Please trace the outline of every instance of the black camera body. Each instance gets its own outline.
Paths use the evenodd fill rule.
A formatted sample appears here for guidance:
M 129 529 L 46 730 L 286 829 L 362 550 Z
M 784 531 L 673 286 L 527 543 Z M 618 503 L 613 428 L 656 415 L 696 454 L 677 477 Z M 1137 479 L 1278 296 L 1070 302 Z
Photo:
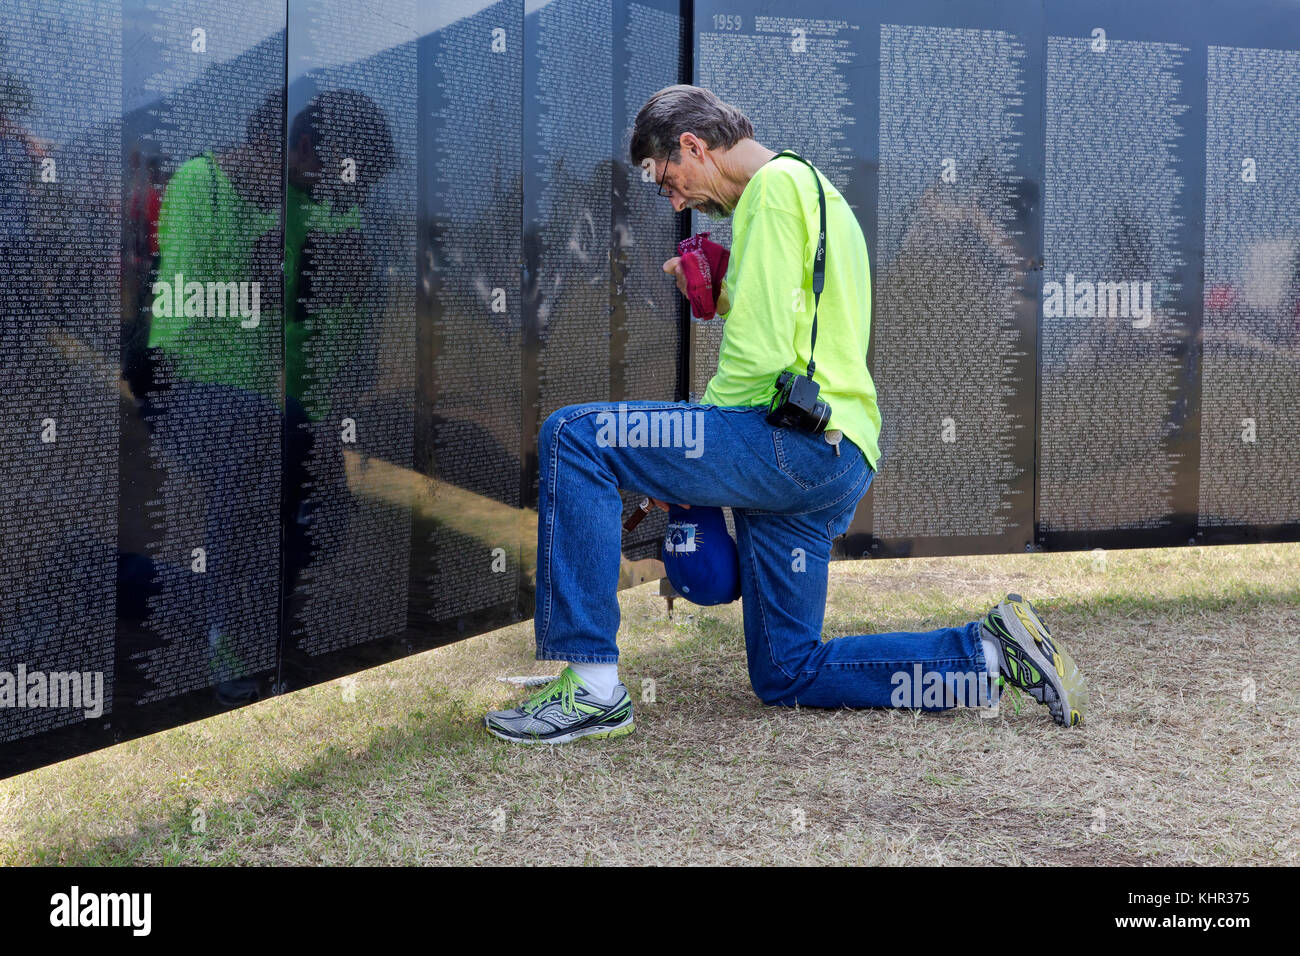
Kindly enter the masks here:
M 815 434 L 824 432 L 832 410 L 828 403 L 818 398 L 820 387 L 811 377 L 786 371 L 781 373 L 776 382 L 776 394 L 772 400 L 765 421 L 777 427 L 792 427 Z

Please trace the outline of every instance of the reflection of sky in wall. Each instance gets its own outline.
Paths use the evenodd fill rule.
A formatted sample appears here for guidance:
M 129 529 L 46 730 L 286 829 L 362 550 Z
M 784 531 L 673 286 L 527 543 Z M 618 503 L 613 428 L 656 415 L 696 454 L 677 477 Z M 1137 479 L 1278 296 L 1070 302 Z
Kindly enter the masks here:
M 473 15 L 493 5 L 499 0 L 442 0 L 442 2 L 427 4 L 422 3 L 424 17 L 421 26 L 424 33 L 437 31 L 459 20 Z
M 392 16 L 394 12 L 418 10 L 416 0 L 390 0 L 355 9 L 352 0 L 318 0 L 309 6 L 296 2 L 291 10 L 289 45 L 290 76 L 288 102 L 290 125 L 320 89 L 350 89 L 367 95 L 383 110 L 394 138 L 397 166 L 376 185 L 361 213 L 369 227 L 385 219 L 403 223 L 414 207 L 417 71 L 414 58 L 418 23 Z M 353 42 L 353 33 L 342 51 L 335 47 L 333 34 L 326 33 L 327 43 L 318 43 L 323 34 L 306 17 L 316 15 L 326 24 L 345 24 L 355 16 L 371 17 L 363 42 Z
M 279 6 L 279 15 L 271 18 L 261 14 L 255 18 L 262 26 L 261 30 L 254 30 L 254 24 L 245 19 L 237 23 L 227 32 L 221 26 L 230 24 L 232 13 L 230 0 L 185 0 L 193 22 L 182 38 L 188 44 L 188 31 L 194 27 L 204 27 L 207 32 L 207 54 L 201 59 L 196 58 L 190 71 L 169 69 L 166 76 L 155 76 L 153 81 L 172 80 L 175 84 L 164 92 L 169 93 L 194 81 L 201 70 L 216 67 L 245 53 L 275 34 L 283 32 L 285 23 L 283 2 L 275 4 L 270 0 L 260 0 L 272 7 Z M 132 48 L 123 48 L 123 60 L 127 63 L 158 58 L 156 42 L 143 31 L 136 32 L 129 29 L 125 33 L 132 39 Z M 124 20 L 154 17 L 144 6 L 144 0 L 94 0 L 96 6 L 122 6 Z M 127 112 L 157 100 L 158 91 L 147 91 L 127 85 L 123 92 L 123 108 Z
M 413 35 L 423 36 L 437 32 L 460 20 L 474 15 L 496 4 L 500 0 L 440 0 L 436 2 L 415 0 L 417 21 L 409 24 L 392 20 L 392 6 L 380 0 L 363 1 L 358 4 L 348 3 L 349 17 L 379 17 L 390 20 L 395 28 L 403 28 Z M 363 42 L 354 42 L 346 55 L 329 56 L 325 51 L 314 51 L 317 56 L 310 64 L 290 63 L 290 81 L 301 78 L 309 69 L 316 70 L 362 61 L 384 50 L 386 46 Z M 529 13 L 553 0 L 526 0 Z M 369 38 L 358 38 L 363 41 Z
M 62 10 L 57 0 L 4 0 L 4 17 L 8 26 L 0 34 L 6 48 L 0 54 L 0 73 L 10 70 L 28 81 L 35 100 L 30 118 L 36 119 L 43 98 L 56 94 L 87 127 L 105 121 L 103 98 L 93 97 L 83 85 L 72 81 L 82 72 L 77 57 L 68 56 L 43 69 L 40 76 L 30 76 L 24 66 L 23 51 L 40 42 L 33 34 L 33 24 L 40 22 L 37 11 L 54 11 L 56 24 L 72 14 Z M 250 34 L 247 22 L 227 33 L 219 28 L 230 18 L 230 0 L 187 0 L 194 26 L 208 27 L 208 55 L 194 66 L 211 68 L 239 57 L 283 29 L 283 18 L 274 18 L 272 27 Z M 130 47 L 122 50 L 123 63 L 145 63 L 158 60 L 158 43 L 143 30 L 131 30 L 131 21 L 153 19 L 142 0 L 90 0 L 89 20 L 78 10 L 78 20 L 97 23 L 112 22 L 120 12 L 128 27 L 124 32 Z M 416 0 L 417 22 L 408 25 L 412 35 L 429 35 L 494 5 L 497 0 Z M 316 70 L 365 60 L 384 49 L 380 44 L 371 49 L 363 43 L 333 57 L 325 56 L 309 65 Z M 158 101 L 159 94 L 127 81 L 121 108 L 126 114 Z M 174 69 L 152 77 L 154 82 L 171 80 L 168 94 L 193 82 L 198 76 Z M 362 1 L 353 12 L 357 16 L 392 16 L 389 4 Z M 526 13 L 534 13 L 554 0 L 525 0 Z M 291 81 L 305 74 L 308 64 L 290 63 Z M 141 76 L 145 71 L 138 67 L 126 70 L 127 76 Z M 237 40 L 236 45 L 222 42 L 228 37 Z
M 496 4 L 499 0 L 441 0 L 432 4 L 424 0 L 420 0 L 420 34 L 424 35 L 436 32 L 460 20 L 474 15 Z M 551 0 L 526 0 L 529 12 L 536 6 L 542 6 Z
M 443 7 L 460 5 L 420 0 L 394 3 L 383 0 L 335 0 L 331 3 L 320 3 L 317 8 L 328 18 L 333 14 L 336 22 L 346 23 L 348 19 L 382 21 L 389 28 L 386 32 L 389 38 L 399 35 L 413 39 L 420 33 L 429 31 L 421 22 L 422 7 L 428 6 L 438 15 Z M 295 57 L 289 62 L 289 79 L 291 83 L 311 70 L 328 69 L 363 61 L 390 48 L 392 43 L 377 42 L 375 37 L 364 34 L 349 34 L 347 50 L 325 50 L 311 48 L 311 62 L 300 61 Z M 416 19 L 408 21 L 394 16 L 403 8 L 412 12 Z M 291 33 L 290 41 L 295 47 L 299 41 L 306 48 L 308 41 Z M 291 12 L 296 22 L 304 9 L 298 3 Z
M 92 127 L 114 118 L 120 108 L 116 90 L 107 93 L 86 82 L 83 58 L 88 55 L 112 56 L 118 43 L 115 36 L 105 37 L 103 49 L 86 49 L 88 38 L 98 38 L 104 23 L 115 24 L 121 0 L 96 0 L 96 6 L 105 8 L 93 21 L 69 20 L 70 15 L 53 0 L 3 0 L 3 25 L 0 29 L 0 76 L 11 75 L 20 79 L 30 90 L 32 107 L 18 118 L 22 125 L 38 135 L 47 135 L 43 119 L 56 104 L 59 108 L 59 135 L 68 136 L 70 123 L 78 130 Z M 41 64 L 38 71 L 31 66 L 28 51 L 38 48 L 58 51 L 50 62 Z
M 424 36 L 435 33 L 460 20 L 474 15 L 496 4 L 500 0 L 442 0 L 432 3 L 422 0 L 416 0 L 417 21 L 409 24 L 393 20 L 391 5 L 378 0 L 375 2 L 362 2 L 359 6 L 348 3 L 349 15 L 359 17 L 378 17 L 389 19 L 395 28 L 403 29 L 413 36 Z M 331 58 L 328 51 L 313 51 L 314 59 L 310 64 L 290 63 L 290 82 L 300 78 L 309 70 L 318 70 L 363 61 L 375 54 L 383 52 L 388 47 L 365 42 L 354 42 L 346 55 L 337 54 Z M 526 9 L 530 12 L 544 6 L 553 0 L 527 0 Z M 361 41 L 370 40 L 362 36 Z

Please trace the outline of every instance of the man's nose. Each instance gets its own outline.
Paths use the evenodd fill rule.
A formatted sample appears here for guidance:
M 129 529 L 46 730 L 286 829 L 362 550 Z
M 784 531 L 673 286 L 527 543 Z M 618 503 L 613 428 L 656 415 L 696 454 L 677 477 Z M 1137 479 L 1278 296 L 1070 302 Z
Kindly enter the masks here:
M 671 200 L 671 203 L 675 211 L 679 213 L 683 211 L 686 207 L 686 202 L 684 198 L 674 195 Z

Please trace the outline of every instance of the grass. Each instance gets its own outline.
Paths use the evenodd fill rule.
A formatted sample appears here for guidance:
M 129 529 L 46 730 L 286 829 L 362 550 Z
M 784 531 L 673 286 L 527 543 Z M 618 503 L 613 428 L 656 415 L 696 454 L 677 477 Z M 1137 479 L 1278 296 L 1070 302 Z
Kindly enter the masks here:
M 968 621 L 1011 589 L 1031 597 L 1089 677 L 1093 704 L 1087 727 L 1063 732 L 1032 700 L 989 721 L 968 710 L 934 713 L 766 708 L 748 689 L 740 605 L 702 609 L 679 601 L 670 621 L 653 582 L 622 592 L 621 672 L 637 703 L 637 732 L 629 737 L 552 749 L 514 747 L 485 734 L 480 714 L 519 697 L 499 676 L 555 671 L 532 660 L 531 623 L 521 624 L 326 684 L 0 782 L 0 864 L 756 863 L 1294 864 L 1300 856 L 1300 693 L 1300 544 L 1284 544 L 1089 553 L 841 562 L 832 565 L 826 635 L 931 629 Z

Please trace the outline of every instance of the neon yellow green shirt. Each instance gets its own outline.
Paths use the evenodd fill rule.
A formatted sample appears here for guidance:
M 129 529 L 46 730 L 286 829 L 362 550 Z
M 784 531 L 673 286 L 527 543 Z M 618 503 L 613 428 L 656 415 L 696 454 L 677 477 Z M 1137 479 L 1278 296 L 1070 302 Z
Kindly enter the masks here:
M 258 326 L 244 329 L 237 315 L 188 316 L 163 302 L 170 289 L 155 295 L 148 345 L 166 349 L 176 361 L 179 373 L 188 380 L 226 384 L 267 392 L 281 405 L 277 387 L 251 381 L 254 368 L 276 353 L 274 337 L 284 334 L 285 391 L 304 403 L 309 375 L 306 358 L 317 335 L 338 342 L 354 340 L 362 327 L 359 309 L 331 309 L 315 317 L 310 330 L 306 321 L 281 322 L 282 312 L 267 305 L 279 298 L 279 289 L 263 291 Z M 182 163 L 170 180 L 162 202 L 159 225 L 160 261 L 157 280 L 174 286 L 177 273 L 188 282 L 252 282 L 254 245 L 279 225 L 278 210 L 262 211 L 242 197 L 209 153 Z M 287 190 L 284 256 L 284 300 L 294 304 L 298 295 L 301 253 L 309 232 L 335 232 L 360 228 L 360 211 L 356 206 L 337 215 L 328 203 L 313 202 L 304 191 L 291 185 Z M 327 402 L 318 396 L 307 410 L 309 419 L 318 420 L 328 412 Z M 349 354 L 336 346 L 321 351 L 326 355 Z M 316 377 L 334 374 L 334 369 L 316 368 Z
M 812 274 L 819 220 L 817 188 L 810 167 L 788 157 L 776 157 L 758 170 L 746 186 L 733 213 L 733 241 L 724 285 L 729 301 L 717 369 L 702 398 L 703 403 L 727 406 L 770 405 L 780 371 L 804 372 L 808 361 L 813 311 Z M 832 407 L 827 429 L 838 429 L 858 446 L 874 470 L 880 457 L 878 442 L 881 424 L 874 383 L 866 365 L 871 313 L 871 286 L 866 240 L 850 205 L 820 172 L 827 208 L 827 269 L 819 307 L 814 379 L 820 386 L 820 397 Z
M 331 376 L 338 371 L 321 358 L 352 355 L 359 346 L 359 337 L 364 328 L 363 315 L 358 302 L 350 306 L 321 309 L 307 321 L 290 320 L 285 323 L 285 390 L 302 403 L 310 421 L 319 421 L 329 413 L 329 399 L 318 392 L 310 402 L 307 397 L 309 384 L 318 378 Z M 285 262 L 285 298 L 292 316 L 297 313 L 295 306 L 299 293 L 302 252 L 309 232 L 336 233 L 360 228 L 360 209 L 355 205 L 345 213 L 335 215 L 330 204 L 315 202 L 302 190 L 290 185 L 287 191 Z M 317 360 L 309 369 L 308 354 Z
M 209 154 L 186 161 L 173 174 L 162 199 L 158 229 L 160 256 L 157 282 L 167 287 L 155 293 L 148 345 L 168 350 L 176 362 L 179 374 L 187 380 L 227 384 L 269 393 L 279 401 L 276 384 L 255 380 L 256 372 L 271 357 L 279 356 L 280 311 L 267 307 L 279 298 L 279 289 L 259 295 L 259 312 L 256 327 L 243 328 L 240 315 L 210 315 L 188 316 L 163 299 L 170 294 L 178 273 L 186 283 L 252 283 L 254 244 L 279 225 L 279 209 L 261 210 L 241 196 Z

